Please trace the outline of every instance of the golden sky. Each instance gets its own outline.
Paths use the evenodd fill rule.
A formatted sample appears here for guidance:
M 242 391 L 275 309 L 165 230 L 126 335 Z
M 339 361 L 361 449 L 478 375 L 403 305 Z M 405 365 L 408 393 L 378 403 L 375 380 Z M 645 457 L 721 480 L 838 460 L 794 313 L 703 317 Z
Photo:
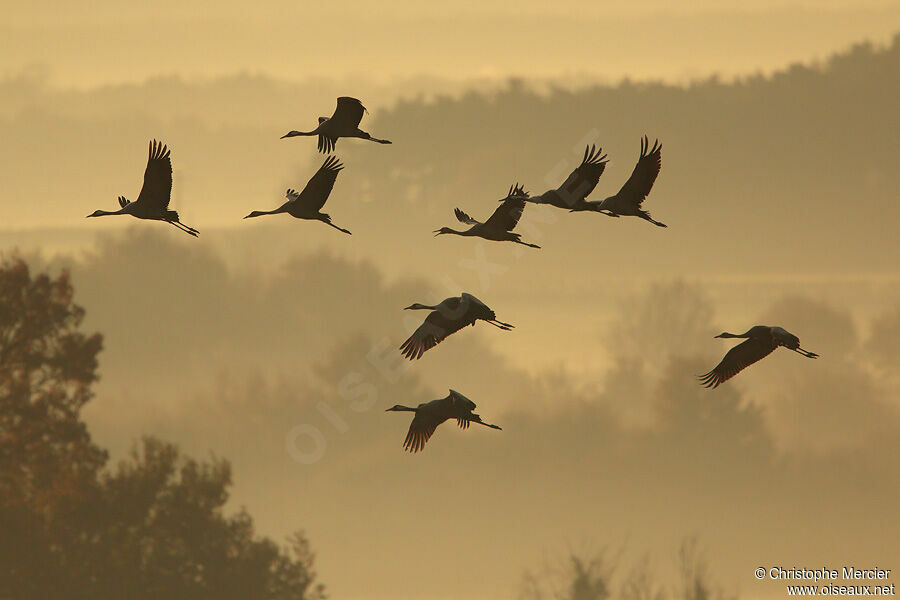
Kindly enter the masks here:
M 777 2 L 701 1 L 677 3 L 649 0 L 624 3 L 523 1 L 442 3 L 378 2 L 305 3 L 292 1 L 248 2 L 183 2 L 123 3 L 102 0 L 85 10 L 79 3 L 8 3 L 0 29 L 6 49 L 0 58 L 0 73 L 11 73 L 29 65 L 46 65 L 53 82 L 74 87 L 139 80 L 162 74 L 208 77 L 242 71 L 259 72 L 285 79 L 363 77 L 382 81 L 423 75 L 456 80 L 482 76 L 569 77 L 618 79 L 623 77 L 677 80 L 718 72 L 725 75 L 777 68 L 791 61 L 815 59 L 863 38 L 884 42 L 900 25 L 900 3 L 895 0 Z

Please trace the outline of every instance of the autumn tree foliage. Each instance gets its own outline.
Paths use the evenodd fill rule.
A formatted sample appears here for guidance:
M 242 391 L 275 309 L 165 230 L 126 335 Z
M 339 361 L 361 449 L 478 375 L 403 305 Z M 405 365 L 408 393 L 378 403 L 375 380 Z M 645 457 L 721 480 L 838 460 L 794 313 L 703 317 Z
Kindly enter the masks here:
M 230 515 L 224 511 L 232 481 L 229 463 L 221 458 L 202 463 L 182 455 L 176 446 L 151 438 L 140 440 L 129 458 L 110 468 L 106 452 L 92 441 L 80 411 L 91 400 L 102 343 L 102 335 L 80 331 L 85 311 L 73 302 L 73 288 L 67 275 L 32 274 L 26 262 L 16 258 L 0 262 L 0 600 L 52 599 L 228 599 L 322 600 L 324 588 L 315 582 L 312 553 L 305 538 L 298 532 L 283 546 L 255 534 L 251 516 L 242 510 Z

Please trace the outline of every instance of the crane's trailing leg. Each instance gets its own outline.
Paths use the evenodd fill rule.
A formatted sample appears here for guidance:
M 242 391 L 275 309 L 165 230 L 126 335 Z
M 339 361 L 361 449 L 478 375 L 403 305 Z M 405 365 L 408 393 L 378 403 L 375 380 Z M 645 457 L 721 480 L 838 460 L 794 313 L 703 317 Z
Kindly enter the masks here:
M 199 233 L 200 232 L 196 229 L 183 223 L 183 222 L 178 221 L 179 225 L 184 227 L 190 232 L 196 235 L 198 235 Z
M 199 235 L 199 231 L 181 222 L 179 216 L 178 212 L 173 210 L 167 210 L 165 219 L 169 222 L 173 223 L 180 228 L 189 233 L 195 236 Z
M 169 223 L 181 230 L 195 237 L 198 237 L 198 232 L 184 225 L 177 221 L 165 220 L 165 222 Z
M 657 221 L 650 217 L 649 213 L 645 211 L 640 211 L 638 215 L 642 218 L 652 223 L 657 226 L 662 227 L 668 227 L 663 223 Z
M 792 350 L 806 357 L 815 359 L 819 357 L 819 355 L 815 353 L 807 351 L 803 349 L 798 347 L 798 348 Z
M 487 427 L 492 428 L 497 430 L 501 430 L 503 429 L 499 426 L 492 424 L 487 423 L 481 420 L 480 416 L 476 415 L 476 419 L 474 419 L 470 422 L 481 424 Z
M 329 215 L 325 214 L 319 218 L 322 222 L 344 233 L 352 235 L 350 231 L 346 229 L 340 227 L 332 223 Z
M 376 138 L 372 136 L 368 133 L 360 130 L 359 135 L 360 138 L 365 139 L 381 144 L 392 144 L 390 140 Z

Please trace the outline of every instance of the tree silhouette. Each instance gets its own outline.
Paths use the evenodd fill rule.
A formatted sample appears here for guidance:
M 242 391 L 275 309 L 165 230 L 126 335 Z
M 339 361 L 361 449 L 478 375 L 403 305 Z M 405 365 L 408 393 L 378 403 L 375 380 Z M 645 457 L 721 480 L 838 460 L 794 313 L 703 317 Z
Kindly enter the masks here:
M 91 396 L 91 384 L 96 380 L 97 356 L 103 343 L 100 334 L 86 335 L 77 330 L 85 312 L 72 302 L 73 290 L 66 272 L 54 279 L 43 273 L 33 278 L 27 265 L 17 258 L 0 264 L 0 530 L 4 531 L 0 545 L 0 596 L 22 597 L 35 596 L 52 580 L 66 586 L 70 582 L 62 558 L 73 547 L 78 536 L 66 523 L 96 494 L 95 478 L 107 459 L 104 451 L 93 444 L 79 413 Z
M 230 463 L 220 458 L 203 463 L 181 456 L 176 446 L 146 437 L 116 469 L 106 469 L 107 453 L 93 443 L 79 412 L 92 397 L 91 384 L 97 380 L 97 356 L 103 344 L 100 334 L 86 335 L 79 330 L 85 312 L 73 302 L 73 290 L 66 272 L 53 279 L 44 273 L 33 277 L 24 261 L 13 259 L 0 264 L 0 599 L 58 598 L 89 599 L 228 599 L 317 600 L 324 598 L 324 588 L 315 582 L 313 556 L 304 537 L 298 532 L 283 547 L 256 535 L 251 517 L 242 510 L 231 516 L 223 514 L 231 481 Z

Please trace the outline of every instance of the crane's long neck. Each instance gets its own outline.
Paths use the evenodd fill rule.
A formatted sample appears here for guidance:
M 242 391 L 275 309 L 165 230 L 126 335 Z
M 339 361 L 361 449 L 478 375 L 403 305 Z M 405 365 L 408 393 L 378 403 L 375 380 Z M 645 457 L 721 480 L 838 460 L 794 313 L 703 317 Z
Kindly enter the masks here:
M 282 208 L 278 208 L 270 211 L 253 211 L 248 215 L 243 218 L 250 218 L 267 215 L 277 214 L 283 212 Z
M 452 234 L 462 236 L 472 236 L 477 234 L 471 229 L 461 231 L 449 228 L 450 227 L 444 227 L 437 231 L 435 235 L 448 234 Z
M 750 329 L 748 331 L 742 334 L 736 334 L 725 332 L 715 337 L 722 338 L 750 338 Z
M 126 214 L 124 207 L 120 209 L 115 211 L 97 210 L 88 217 L 94 217 L 105 216 Z
M 308 136 L 319 135 L 317 130 L 310 131 L 308 132 L 304 132 L 293 130 L 282 136 L 281 140 L 290 137 L 303 136 Z

